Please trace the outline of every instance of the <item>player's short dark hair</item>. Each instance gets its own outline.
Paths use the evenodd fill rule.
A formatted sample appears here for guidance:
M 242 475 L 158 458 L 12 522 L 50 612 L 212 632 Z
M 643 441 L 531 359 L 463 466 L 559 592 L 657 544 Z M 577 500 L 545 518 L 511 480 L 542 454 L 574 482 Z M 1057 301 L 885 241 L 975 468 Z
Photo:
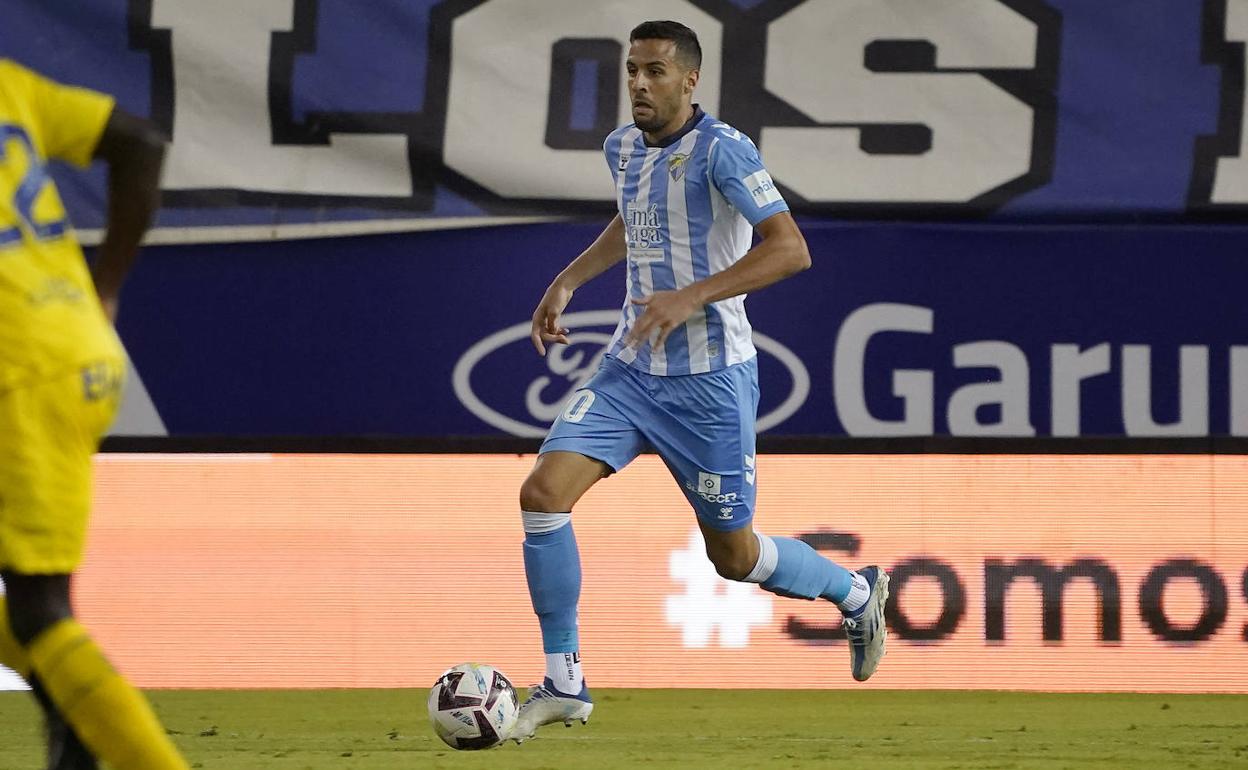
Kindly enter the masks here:
M 702 52 L 696 33 L 684 24 L 669 20 L 644 21 L 630 32 L 630 41 L 655 39 L 673 41 L 676 45 L 677 57 L 687 69 L 699 69 L 702 61 Z

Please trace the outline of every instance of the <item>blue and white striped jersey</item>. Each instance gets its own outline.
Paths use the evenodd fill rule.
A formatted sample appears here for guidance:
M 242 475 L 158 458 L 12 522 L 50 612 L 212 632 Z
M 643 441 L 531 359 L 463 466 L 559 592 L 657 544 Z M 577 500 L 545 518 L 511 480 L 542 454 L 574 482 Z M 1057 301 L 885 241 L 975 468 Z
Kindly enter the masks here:
M 715 371 L 750 359 L 756 354 L 742 295 L 707 305 L 671 334 L 662 348 L 654 348 L 650 341 L 633 350 L 623 343 L 644 308 L 629 301 L 657 291 L 679 289 L 730 267 L 748 251 L 752 242 L 752 226 L 788 207 L 766 171 L 753 142 L 738 131 L 697 109 L 689 124 L 657 146 L 647 146 L 641 130 L 631 123 L 610 133 L 603 147 L 616 184 L 618 210 L 625 225 L 627 244 L 627 292 L 621 318 L 607 352 L 623 362 L 656 375 L 680 375 Z

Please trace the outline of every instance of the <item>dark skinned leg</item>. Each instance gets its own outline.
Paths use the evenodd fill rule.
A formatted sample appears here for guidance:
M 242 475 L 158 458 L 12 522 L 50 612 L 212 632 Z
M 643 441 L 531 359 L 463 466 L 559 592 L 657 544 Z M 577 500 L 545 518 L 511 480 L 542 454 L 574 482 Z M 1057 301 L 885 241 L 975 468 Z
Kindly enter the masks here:
M 23 646 L 27 645 L 43 631 L 61 620 L 72 616 L 69 575 L 21 575 L 5 571 L 3 578 L 6 586 L 8 619 L 14 635 Z M 59 713 L 36 676 L 32 674 L 27 678 L 33 694 L 44 711 L 47 743 L 47 770 L 95 770 L 98 766 L 94 758 L 81 742 L 77 735 Z

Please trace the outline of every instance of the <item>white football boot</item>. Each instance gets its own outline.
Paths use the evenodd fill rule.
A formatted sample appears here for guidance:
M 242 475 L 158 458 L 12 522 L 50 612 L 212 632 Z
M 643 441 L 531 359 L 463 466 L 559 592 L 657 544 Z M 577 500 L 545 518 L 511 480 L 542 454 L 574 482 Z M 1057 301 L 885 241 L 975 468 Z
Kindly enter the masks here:
M 856 681 L 865 681 L 872 676 L 885 653 L 887 630 L 885 618 L 885 607 L 888 596 L 889 576 L 880 568 L 873 565 L 857 570 L 858 574 L 865 578 L 870 586 L 870 594 L 864 606 L 844 618 L 843 623 L 851 652 L 851 672 Z
M 509 737 L 518 744 L 535 736 L 538 727 L 561 722 L 567 727 L 571 727 L 574 720 L 578 720 L 583 724 L 587 723 L 594 706 L 589 694 L 587 686 L 583 685 L 580 693 L 574 696 L 565 694 L 556 690 L 550 678 L 545 678 L 542 684 L 530 687 L 529 696 L 521 706 L 516 724 Z

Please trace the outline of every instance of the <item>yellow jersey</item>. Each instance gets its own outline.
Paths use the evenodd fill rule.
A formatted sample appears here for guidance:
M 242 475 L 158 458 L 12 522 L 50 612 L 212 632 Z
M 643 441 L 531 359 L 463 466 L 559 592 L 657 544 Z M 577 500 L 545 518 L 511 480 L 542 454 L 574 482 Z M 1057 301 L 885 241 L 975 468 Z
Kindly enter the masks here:
M 57 84 L 8 59 L 0 59 L 0 393 L 25 384 L 49 379 L 92 361 L 123 354 L 117 336 L 104 314 L 79 245 L 46 165 L 53 158 L 84 168 L 88 166 L 114 106 L 112 97 L 89 90 Z

